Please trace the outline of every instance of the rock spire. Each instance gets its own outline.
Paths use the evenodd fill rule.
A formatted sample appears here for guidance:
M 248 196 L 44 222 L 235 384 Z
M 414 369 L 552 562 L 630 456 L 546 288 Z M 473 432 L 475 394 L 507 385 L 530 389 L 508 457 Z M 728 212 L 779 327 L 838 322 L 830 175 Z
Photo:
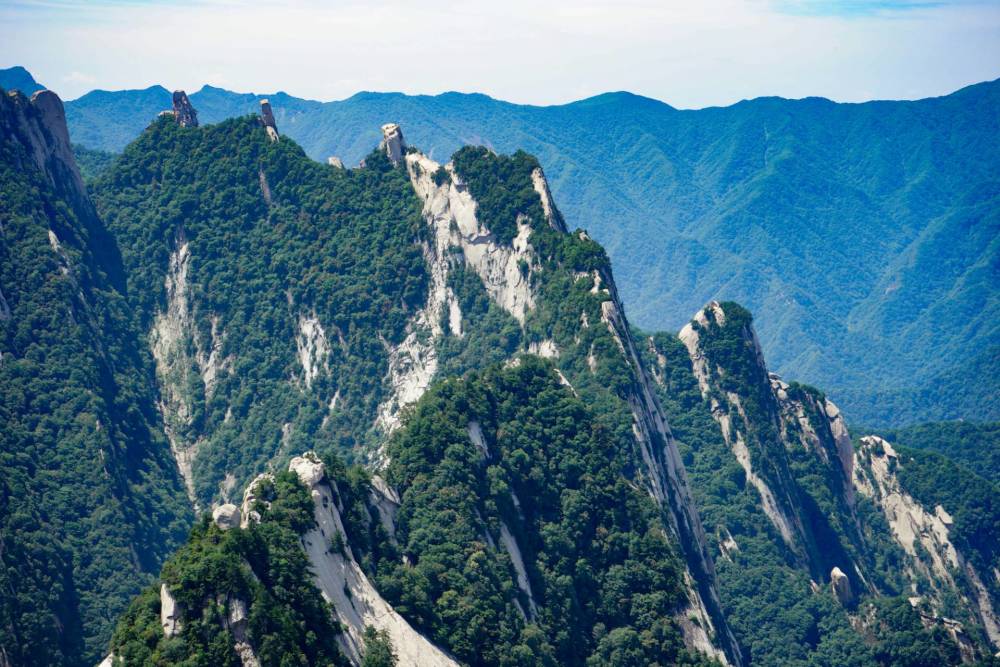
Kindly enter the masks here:
M 402 160 L 406 150 L 406 145 L 401 128 L 397 123 L 388 123 L 382 126 L 383 139 L 381 145 L 390 160 L 394 166 L 399 165 Z
M 268 99 L 264 99 L 260 101 L 260 115 L 261 121 L 272 141 L 277 141 L 278 137 L 279 137 L 274 116 Z
M 184 90 L 175 90 L 172 97 L 173 114 L 178 124 L 182 127 L 198 127 L 197 113 Z

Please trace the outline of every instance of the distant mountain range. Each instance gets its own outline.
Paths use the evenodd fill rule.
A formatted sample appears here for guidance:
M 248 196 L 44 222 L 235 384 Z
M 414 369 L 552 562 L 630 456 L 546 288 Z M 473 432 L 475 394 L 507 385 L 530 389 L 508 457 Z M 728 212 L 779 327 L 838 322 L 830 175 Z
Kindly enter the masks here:
M 824 99 L 761 98 L 722 108 L 679 110 L 661 102 L 623 92 L 609 93 L 566 105 L 543 107 L 510 104 L 477 94 L 422 96 L 362 92 L 342 101 L 323 103 L 280 94 L 241 94 L 207 86 L 189 96 L 204 124 L 257 111 L 260 98 L 270 98 L 280 129 L 319 161 L 335 154 L 353 165 L 378 141 L 378 125 L 389 120 L 402 124 L 409 143 L 442 160 L 463 144 L 482 144 L 504 153 L 523 147 L 538 157 L 568 218 L 586 229 L 606 247 L 616 266 L 619 285 L 634 321 L 644 329 L 679 329 L 686 315 L 713 298 L 743 302 L 759 316 L 761 344 L 776 371 L 823 387 L 842 404 L 851 422 L 894 426 L 925 419 L 1000 418 L 1000 298 L 1000 80 L 971 86 L 944 97 L 908 102 L 835 103 Z M 72 140 L 89 148 L 118 152 L 171 103 L 168 89 L 156 86 L 141 91 L 94 91 L 65 104 Z M 22 67 L 0 72 L 0 87 L 31 86 Z

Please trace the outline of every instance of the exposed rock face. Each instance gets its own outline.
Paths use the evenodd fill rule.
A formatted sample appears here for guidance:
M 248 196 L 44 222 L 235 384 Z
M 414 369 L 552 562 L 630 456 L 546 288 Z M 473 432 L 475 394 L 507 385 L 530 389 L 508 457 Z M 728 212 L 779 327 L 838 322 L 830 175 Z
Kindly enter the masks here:
M 804 449 L 813 453 L 826 463 L 833 461 L 838 464 L 844 497 L 849 507 L 853 507 L 854 491 L 852 482 L 853 460 L 853 448 L 846 424 L 837 406 L 827 398 L 820 398 L 808 393 L 799 393 L 794 399 L 789 396 L 790 386 L 774 373 L 768 375 L 781 413 L 781 436 L 786 443 L 797 439 Z
M 220 529 L 225 530 L 239 527 L 241 523 L 241 514 L 240 509 L 233 504 L 228 503 L 219 506 L 213 510 L 213 520 Z
M 344 169 L 345 167 L 342 161 L 339 157 L 335 156 L 329 156 L 328 159 L 328 164 L 333 167 L 340 169 Z
M 383 139 L 381 146 L 393 165 L 399 165 L 402 160 L 406 150 L 406 146 L 401 128 L 397 123 L 388 123 L 382 126 Z
M 323 464 L 313 453 L 292 459 L 289 467 L 310 490 L 314 503 L 315 527 L 303 536 L 303 542 L 319 587 L 325 599 L 333 605 L 338 619 L 345 631 L 337 638 L 342 650 L 354 664 L 360 664 L 364 651 L 363 633 L 367 625 L 387 632 L 400 665 L 417 665 L 429 667 L 457 667 L 458 663 L 420 634 L 383 599 L 355 560 L 349 545 L 345 545 L 342 553 L 332 552 L 329 547 L 331 538 L 337 534 L 346 535 L 336 500 L 339 495 L 330 480 L 326 478 Z
M 276 141 L 279 137 L 275 120 L 269 100 L 265 99 L 260 101 L 260 119 L 268 134 L 272 141 Z
M 714 563 L 708 549 L 707 540 L 688 485 L 687 476 L 675 441 L 654 393 L 651 381 L 640 359 L 611 276 L 603 276 L 602 281 L 595 280 L 594 288 L 600 290 L 602 282 L 610 299 L 602 304 L 602 319 L 635 374 L 636 382 L 628 399 L 633 415 L 633 430 L 645 472 L 647 487 L 651 495 L 669 510 L 672 531 L 684 551 L 688 567 L 694 572 L 685 572 L 692 607 L 684 615 L 692 615 L 701 619 L 698 624 L 681 623 L 686 642 L 694 648 L 726 662 L 728 657 L 738 664 L 743 662 L 737 642 L 722 618 L 716 583 Z M 711 621 L 713 617 L 723 622 L 718 631 Z M 716 642 L 712 642 L 711 633 L 718 634 Z M 719 649 L 718 644 L 726 649 L 725 653 Z
M 241 513 L 241 520 L 240 527 L 244 528 L 248 527 L 250 523 L 259 523 L 261 520 L 261 514 L 253 508 L 258 499 L 258 485 L 265 480 L 269 480 L 273 481 L 274 477 L 271 473 L 261 473 L 246 487 L 240 507 Z M 264 501 L 266 506 L 270 508 L 270 502 Z
M 247 632 L 248 618 L 248 610 L 246 602 L 239 598 L 229 597 L 223 601 L 227 612 L 223 620 L 224 627 L 232 633 L 234 640 L 234 650 L 240 658 L 242 667 L 261 667 L 261 663 L 249 641 Z
M 557 230 L 565 233 L 567 231 L 564 220 L 556 208 L 546 179 L 541 168 L 535 168 L 531 174 L 533 187 L 539 195 L 545 216 L 550 226 Z
M 29 99 L 18 91 L 0 94 L 0 136 L 18 141 L 24 146 L 37 168 L 48 176 L 57 193 L 62 194 L 88 214 L 92 214 L 93 208 L 86 194 L 83 182 L 73 157 L 63 104 L 53 91 L 43 90 L 35 93 Z
M 299 315 L 299 332 L 296 338 L 297 355 L 303 370 L 302 378 L 306 388 L 310 389 L 314 379 L 322 372 L 330 373 L 327 361 L 329 353 L 329 347 L 325 332 L 317 317 L 314 314 L 308 317 Z
M 784 542 L 817 579 L 831 568 L 830 555 L 818 548 L 820 537 L 815 526 L 802 516 L 804 493 L 791 472 L 791 455 L 802 450 L 817 458 L 830 491 L 856 526 L 852 480 L 853 456 L 849 433 L 837 407 L 816 390 L 798 385 L 793 387 L 767 371 L 760 346 L 747 313 L 737 307 L 731 320 L 722 305 L 714 301 L 705 306 L 678 335 L 687 349 L 695 377 L 727 444 L 761 498 L 761 508 L 781 535 Z M 736 326 L 739 330 L 724 334 L 736 338 L 739 347 L 729 354 L 744 355 L 741 361 L 725 360 L 739 367 L 725 368 L 718 359 L 712 359 L 708 337 L 722 335 Z M 862 541 L 860 531 L 854 530 L 850 538 L 859 545 Z M 854 563 L 849 570 L 861 577 Z M 735 385 L 741 393 L 756 392 L 746 396 L 732 390 Z M 740 373 L 741 377 L 727 380 L 732 373 Z M 756 408 L 748 413 L 747 405 L 752 405 Z
M 841 605 L 846 606 L 852 602 L 853 598 L 850 581 L 846 574 L 838 567 L 834 567 L 830 574 L 830 581 L 831 589 L 835 597 Z
M 710 401 L 713 418 L 719 423 L 724 438 L 746 474 L 747 479 L 757 490 L 761 498 L 762 509 L 777 529 L 788 546 L 804 555 L 801 542 L 803 530 L 801 523 L 792 510 L 795 506 L 794 499 L 787 494 L 788 486 L 782 485 L 776 489 L 772 488 L 772 481 L 768 479 L 755 467 L 745 434 L 753 429 L 743 408 L 741 397 L 735 393 L 718 390 L 714 385 L 714 379 L 720 372 L 706 355 L 700 331 L 690 323 L 679 332 L 679 337 L 686 347 L 703 397 Z M 726 314 L 719 303 L 713 301 L 695 315 L 693 321 L 706 328 L 712 324 L 721 327 L 726 324 Z M 748 332 L 748 347 L 754 351 L 760 369 L 764 368 L 763 356 L 753 332 Z M 782 468 L 787 469 L 787 462 L 776 462 Z
M 932 509 L 925 508 L 902 487 L 897 473 L 906 463 L 889 442 L 877 436 L 864 436 L 855 454 L 854 483 L 857 492 L 873 501 L 888 521 L 893 537 L 907 555 L 906 573 L 916 591 L 924 580 L 932 586 L 926 598 L 936 616 L 944 616 L 948 597 L 956 597 L 972 619 L 981 626 L 995 649 L 1000 649 L 1000 620 L 988 589 L 983 585 L 981 576 L 950 540 L 952 518 L 945 508 L 939 505 Z M 964 591 L 971 592 L 971 599 Z
M 452 335 L 462 335 L 462 314 L 457 297 L 448 285 L 449 252 L 458 249 L 466 265 L 479 275 L 489 296 L 522 323 L 528 310 L 533 309 L 535 299 L 530 287 L 530 273 L 526 277 L 520 268 L 522 262 L 530 266 L 535 263 L 529 242 L 530 226 L 522 222 L 512 246 L 499 244 L 491 232 L 477 221 L 475 202 L 464 185 L 455 178 L 450 165 L 444 167 L 453 176 L 439 186 L 432 177 L 441 165 L 417 152 L 411 152 L 404 157 L 415 192 L 424 201 L 423 214 L 431 229 L 432 242 L 423 249 L 430 269 L 431 282 L 426 304 L 409 322 L 407 336 L 401 344 L 390 350 L 389 380 L 394 391 L 380 407 L 377 426 L 387 432 L 398 427 L 398 413 L 401 408 L 416 401 L 425 392 L 436 373 L 438 361 L 435 342 L 445 333 L 442 327 L 442 314 L 448 313 L 447 323 Z
M 396 518 L 401 501 L 398 493 L 380 475 L 373 475 L 369 498 L 370 502 L 375 508 L 378 514 L 378 518 L 390 541 L 396 544 Z
M 173 106 L 173 114 L 178 124 L 182 127 L 198 127 L 197 112 L 191 104 L 184 90 L 177 90 L 173 92 L 172 100 Z
M 181 631 L 181 612 L 166 584 L 161 584 L 160 593 L 160 606 L 161 624 L 165 636 L 172 637 Z
M 542 357 L 551 359 L 558 358 L 560 353 L 554 341 L 550 339 L 547 339 L 540 342 L 533 342 L 529 344 L 528 352 Z
M 402 154 L 416 194 L 424 201 L 423 213 L 432 230 L 433 244 L 424 248 L 432 277 L 427 304 L 410 320 L 408 335 L 402 344 L 390 350 L 389 380 L 394 392 L 380 408 L 377 426 L 388 432 L 398 426 L 398 409 L 420 398 L 437 372 L 436 344 L 447 325 L 453 335 L 462 335 L 460 309 L 447 281 L 451 261 L 462 261 L 479 276 L 490 298 L 523 324 L 537 301 L 532 286 L 532 273 L 540 269 L 531 241 L 531 228 L 527 220 L 517 220 L 518 232 L 510 245 L 501 244 L 476 218 L 476 203 L 449 163 L 443 167 L 450 177 L 446 180 L 434 177 L 441 165 L 417 152 Z M 670 510 L 671 526 L 680 544 L 691 552 L 686 554 L 694 569 L 686 576 L 692 606 L 676 618 L 689 646 L 727 662 L 727 653 L 718 648 L 721 644 L 736 663 L 742 663 L 738 647 L 722 618 L 714 583 L 714 568 L 701 525 L 691 499 L 679 454 L 635 349 L 610 276 L 595 275 L 595 293 L 608 296 L 603 308 L 605 323 L 639 381 L 629 401 L 633 411 L 637 446 L 646 467 L 645 480 L 652 496 Z M 552 202 L 541 169 L 532 174 L 533 188 L 539 193 L 548 223 L 559 231 L 565 227 Z M 542 340 L 528 350 L 557 360 L 560 353 L 553 340 Z M 527 619 L 537 611 L 526 577 L 518 576 L 518 583 L 529 605 L 522 611 Z M 483 538 L 495 548 L 507 549 L 516 565 L 517 545 L 488 534 Z M 382 451 L 374 455 L 376 468 L 385 462 Z M 394 136 L 398 128 L 388 128 L 388 136 Z M 698 623 L 687 622 L 688 617 L 698 617 Z
M 194 305 L 189 301 L 188 276 L 191 260 L 190 247 L 182 228 L 178 233 L 175 250 L 170 257 L 165 283 L 167 310 L 155 315 L 149 336 L 150 346 L 155 362 L 161 397 L 159 405 L 170 445 L 190 498 L 195 501 L 192 466 L 202 439 L 188 434 L 194 419 L 193 397 L 189 394 L 192 382 L 201 382 L 206 400 L 212 396 L 220 374 L 227 369 L 231 360 L 222 358 L 224 335 L 220 330 L 218 317 L 212 317 L 208 341 L 202 338 L 196 325 Z

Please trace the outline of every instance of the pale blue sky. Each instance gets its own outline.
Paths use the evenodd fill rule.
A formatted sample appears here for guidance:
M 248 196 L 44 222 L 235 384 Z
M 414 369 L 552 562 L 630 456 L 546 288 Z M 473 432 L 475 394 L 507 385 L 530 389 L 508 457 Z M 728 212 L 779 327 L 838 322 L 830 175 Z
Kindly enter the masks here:
M 137 88 L 157 84 L 194 91 L 205 82 L 239 91 L 272 92 L 279 90 L 318 100 L 341 99 L 359 90 L 435 93 L 451 90 L 486 93 L 510 101 L 539 104 L 560 103 L 611 90 L 630 90 L 685 108 L 721 105 L 764 94 L 797 97 L 820 95 L 840 101 L 917 98 L 945 94 L 968 84 L 1000 77 L 1000 0 L 702 0 L 687 2 L 656 0 L 504 0 L 423 0 L 417 3 L 382 0 L 301 0 L 297 2 L 216 0 L 186 3 L 173 0 L 0 0 L 0 22 L 6 42 L 0 49 L 0 67 L 23 64 L 42 82 L 69 100 L 91 89 Z

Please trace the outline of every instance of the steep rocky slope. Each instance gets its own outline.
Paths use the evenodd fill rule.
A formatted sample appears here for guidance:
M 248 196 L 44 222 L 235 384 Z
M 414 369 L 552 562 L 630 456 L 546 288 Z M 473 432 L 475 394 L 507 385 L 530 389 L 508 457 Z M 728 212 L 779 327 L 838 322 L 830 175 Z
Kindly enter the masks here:
M 158 118 L 96 185 L 97 200 L 122 246 L 131 292 L 156 360 L 167 432 L 194 501 L 204 504 L 231 499 L 254 474 L 310 445 L 323 456 L 339 453 L 365 458 L 376 472 L 392 464 L 383 442 L 401 423 L 400 415 L 437 380 L 530 351 L 551 358 L 560 377 L 610 431 L 625 474 L 654 499 L 666 534 L 685 564 L 674 584 L 684 593 L 674 615 L 688 647 L 740 660 L 718 608 L 712 563 L 678 455 L 626 323 L 604 252 L 582 232 L 568 234 L 537 161 L 524 153 L 500 157 L 482 149 L 465 149 L 443 166 L 406 147 L 399 126 L 385 125 L 382 146 L 354 171 L 313 163 L 291 142 L 279 137 L 273 118 L 264 113 L 262 123 L 249 118 L 206 127 L 180 126 L 177 113 Z M 241 157 L 217 163 L 207 158 L 224 149 Z M 513 579 L 527 586 L 529 565 L 522 562 Z M 499 531 L 498 543 L 517 545 L 513 532 Z
M 935 482 L 916 477 L 900 480 L 888 471 L 896 466 L 871 455 L 874 441 L 865 438 L 856 452 L 838 408 L 818 390 L 781 379 L 767 370 L 748 312 L 736 304 L 711 302 L 675 338 L 664 333 L 646 337 L 644 350 L 680 445 L 718 567 L 723 609 L 754 664 L 794 664 L 816 659 L 841 664 L 891 663 L 885 648 L 900 640 L 923 647 L 940 662 L 981 659 L 996 651 L 993 607 L 997 592 L 977 574 L 989 570 L 996 557 L 990 544 L 995 517 L 989 484 L 951 466 L 963 484 L 976 489 L 966 498 L 948 500 L 952 508 L 983 512 L 975 529 L 975 560 L 980 570 L 963 571 L 965 563 L 950 544 L 941 514 L 926 510 L 906 492 Z M 923 640 L 899 623 L 905 617 L 928 632 Z M 910 459 L 912 467 L 927 471 L 934 465 Z M 948 612 L 942 611 L 942 598 L 949 599 Z M 934 547 L 926 551 L 913 546 L 918 543 Z M 917 592 L 931 590 L 927 600 Z
M 126 303 L 124 275 L 115 245 L 88 198 L 72 156 L 62 103 L 55 94 L 44 90 L 31 96 L 0 91 L 0 416 L 0 661 L 4 664 L 94 664 L 104 649 L 116 616 L 183 539 L 192 518 L 155 412 L 155 389 L 149 353 L 139 340 Z
M 1000 596 L 1000 581 L 996 577 L 998 557 L 996 538 L 997 522 L 996 489 L 970 475 L 959 473 L 963 478 L 959 483 L 976 489 L 978 495 L 971 504 L 949 493 L 940 497 L 926 491 L 926 482 L 910 474 L 913 468 L 928 467 L 935 473 L 931 483 L 945 485 L 954 479 L 955 466 L 944 460 L 928 459 L 913 450 L 897 451 L 891 444 L 877 436 L 864 436 L 855 454 L 854 483 L 859 493 L 873 503 L 885 517 L 893 539 L 905 552 L 904 571 L 911 603 L 924 613 L 928 622 L 943 624 L 959 643 L 966 658 L 981 657 L 983 644 L 1000 650 L 1000 618 L 997 613 Z M 970 529 L 968 522 L 970 513 L 979 514 L 975 528 Z

